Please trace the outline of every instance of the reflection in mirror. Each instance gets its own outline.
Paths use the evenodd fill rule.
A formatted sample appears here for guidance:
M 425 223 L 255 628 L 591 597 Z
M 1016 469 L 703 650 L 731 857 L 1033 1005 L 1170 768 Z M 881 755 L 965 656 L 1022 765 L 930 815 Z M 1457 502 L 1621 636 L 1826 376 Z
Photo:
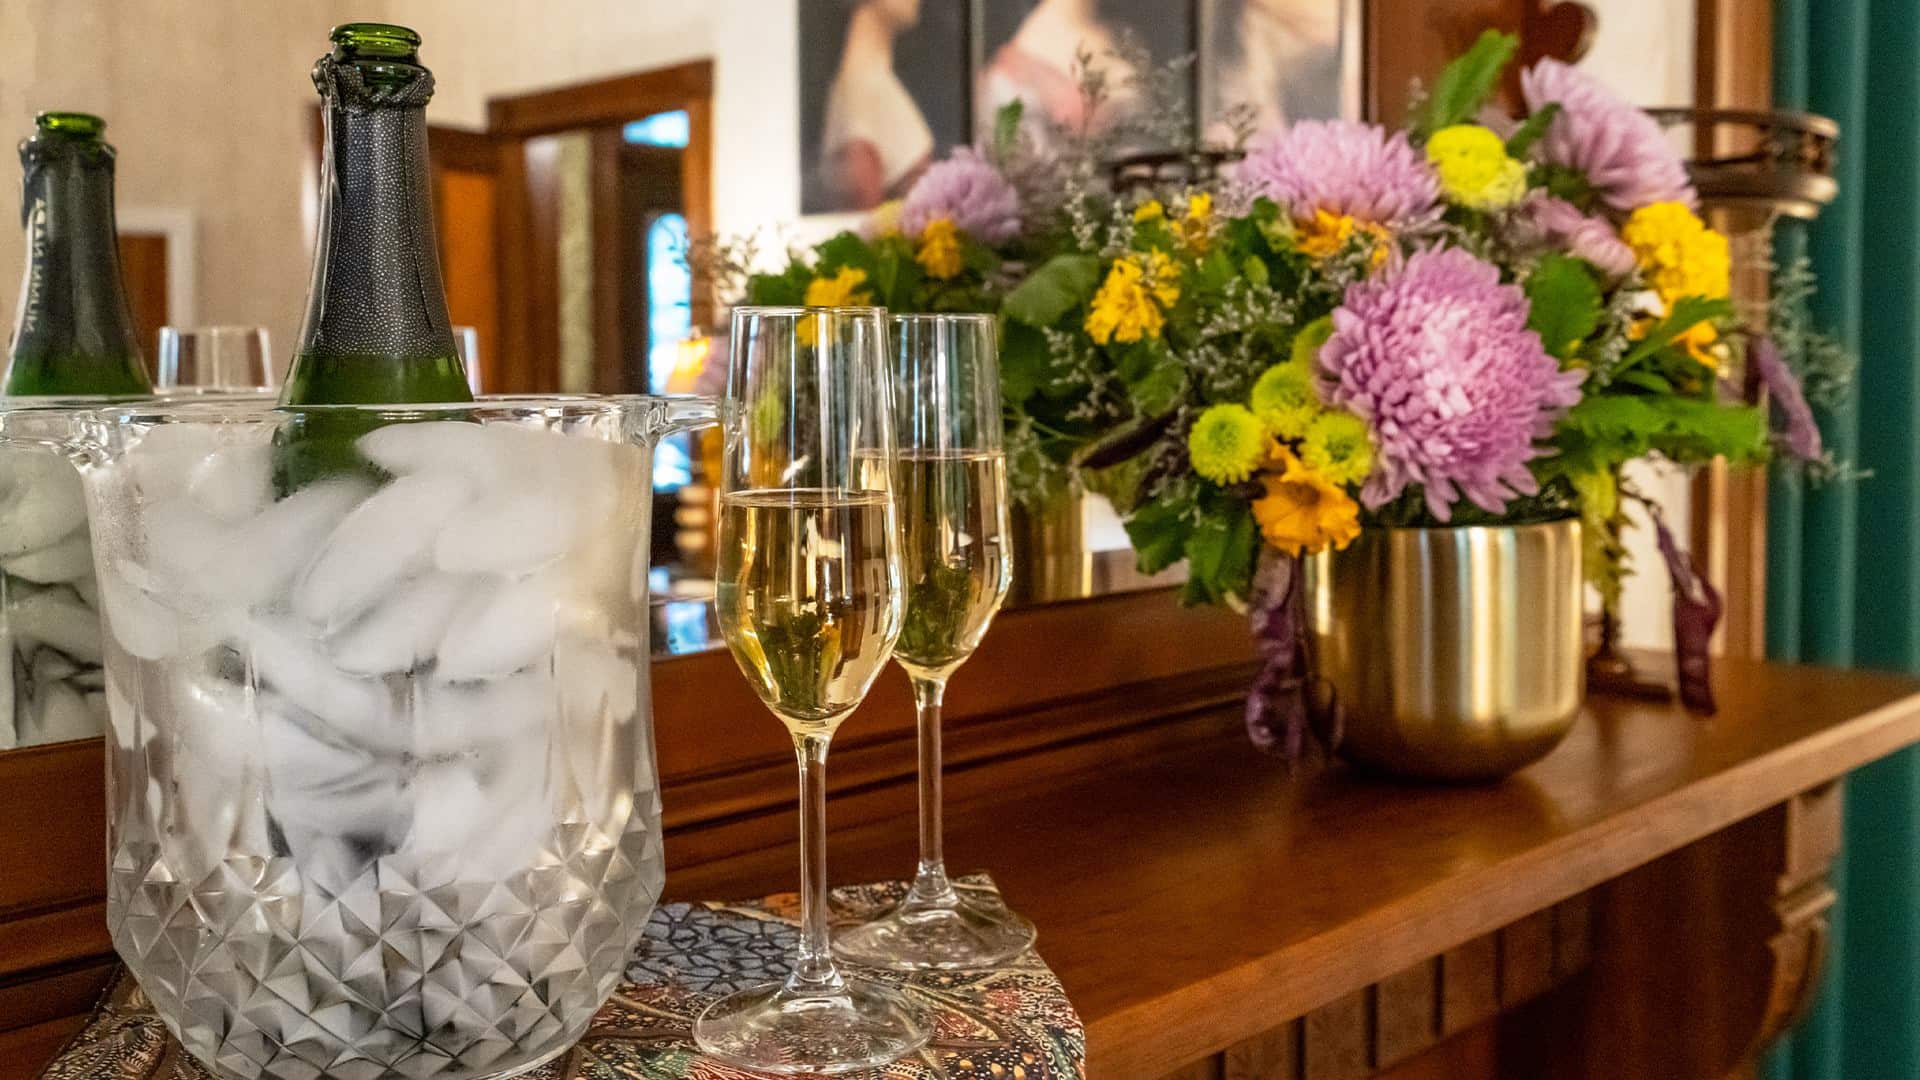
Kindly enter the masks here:
M 135 337 L 150 364 L 158 357 L 160 328 L 239 325 L 262 329 L 272 378 L 283 378 L 308 288 L 319 195 L 319 110 L 308 72 L 334 24 L 361 19 L 399 21 L 418 30 L 437 85 L 427 112 L 439 254 L 451 317 L 477 386 L 487 392 L 713 392 L 701 376 L 723 344 L 709 337 L 726 314 L 683 257 L 690 238 L 761 233 L 769 255 L 855 224 L 847 215 L 803 214 L 804 178 L 817 175 L 818 95 L 794 92 L 804 73 L 830 77 L 859 3 L 847 0 L 827 24 L 769 18 L 762 0 L 682 5 L 656 0 L 580 0 L 558 21 L 550 5 L 523 0 L 313 0 L 210 6 L 198 0 L 22 0 L 0 34 L 0 139 L 18 140 L 41 109 L 87 110 L 105 116 L 115 157 L 119 262 Z M 721 450 L 713 432 L 670 438 L 656 460 L 652 566 L 655 650 L 676 653 L 711 647 L 712 467 Z M 1137 576 L 1113 515 L 1097 502 L 1027 524 L 1013 603 L 1038 603 L 1168 582 Z M 982 58 L 967 59 L 957 19 L 929 6 L 904 44 L 962 72 Z M 16 311 L 25 235 L 0 228 L 0 311 Z M 1 681 L 13 687 L 59 683 L 49 659 L 20 655 L 16 636 Z M 967 104 L 958 91 L 938 125 L 961 137 Z

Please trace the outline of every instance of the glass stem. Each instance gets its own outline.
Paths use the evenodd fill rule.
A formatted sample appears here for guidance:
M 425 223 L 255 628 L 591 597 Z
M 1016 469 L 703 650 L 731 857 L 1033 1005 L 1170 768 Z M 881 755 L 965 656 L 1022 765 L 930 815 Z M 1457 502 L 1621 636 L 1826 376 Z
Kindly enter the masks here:
M 943 771 L 941 717 L 945 679 L 913 676 L 911 680 L 915 697 L 917 720 L 919 821 L 919 863 L 912 891 L 914 899 L 923 902 L 946 902 L 953 896 L 953 889 L 944 864 L 943 839 Z
M 828 894 L 825 852 L 825 810 L 826 796 L 825 765 L 830 737 L 814 733 L 795 736 L 800 788 L 801 911 L 800 942 L 793 970 L 785 984 L 789 992 L 814 994 L 836 992 L 845 987 L 831 957 L 828 923 Z

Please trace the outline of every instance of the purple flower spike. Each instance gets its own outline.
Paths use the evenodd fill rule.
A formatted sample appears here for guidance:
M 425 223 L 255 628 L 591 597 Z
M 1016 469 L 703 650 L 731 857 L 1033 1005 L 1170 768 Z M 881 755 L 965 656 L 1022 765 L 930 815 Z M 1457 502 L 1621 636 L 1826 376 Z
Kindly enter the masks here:
M 1750 370 L 1767 393 L 1775 409 L 1775 416 L 1781 427 L 1777 444 L 1795 458 L 1804 462 L 1817 461 L 1823 457 L 1824 450 L 1822 434 L 1805 397 L 1800 380 L 1785 362 L 1772 337 L 1762 336 L 1754 338 L 1748 352 Z

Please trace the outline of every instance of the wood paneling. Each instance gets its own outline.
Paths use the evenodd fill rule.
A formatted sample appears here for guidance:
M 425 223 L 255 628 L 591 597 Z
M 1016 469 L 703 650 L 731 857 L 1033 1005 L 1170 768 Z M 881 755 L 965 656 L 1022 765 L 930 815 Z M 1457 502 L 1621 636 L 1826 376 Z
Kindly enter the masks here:
M 136 340 L 151 372 L 156 361 L 155 352 L 159 328 L 169 323 L 168 256 L 168 239 L 165 235 L 122 232 L 118 238 L 119 259 L 124 287 L 133 318 Z
M 1363 105 L 1367 117 L 1396 127 L 1404 122 L 1410 91 L 1415 82 L 1429 88 L 1446 63 L 1466 49 L 1486 29 L 1496 29 L 1520 35 L 1519 61 L 1510 68 L 1501 94 L 1509 105 L 1518 100 L 1518 68 L 1546 56 L 1572 61 L 1585 54 L 1598 21 L 1592 8 L 1582 3 L 1544 0 L 1374 0 L 1365 7 L 1364 32 L 1366 47 Z
M 484 133 L 431 125 L 429 135 L 434 181 L 435 211 L 440 260 L 451 324 L 474 327 L 478 341 L 481 387 L 489 393 L 503 384 L 504 373 L 500 368 L 499 310 L 500 306 L 499 239 L 496 232 L 499 156 L 495 142 Z

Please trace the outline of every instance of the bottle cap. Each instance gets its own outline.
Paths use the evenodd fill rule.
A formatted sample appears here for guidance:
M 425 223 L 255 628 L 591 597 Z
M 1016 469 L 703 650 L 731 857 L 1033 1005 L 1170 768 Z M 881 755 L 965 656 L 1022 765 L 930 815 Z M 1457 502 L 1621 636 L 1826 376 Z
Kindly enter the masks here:
M 78 139 L 98 140 L 102 137 L 107 123 L 99 116 L 87 113 L 67 111 L 42 111 L 36 115 L 35 122 L 39 131 L 43 133 L 62 135 Z
M 330 39 L 334 44 L 336 58 L 344 60 L 352 59 L 415 61 L 422 40 L 419 34 L 410 28 L 393 24 L 366 22 L 355 22 L 335 26 L 330 33 Z

